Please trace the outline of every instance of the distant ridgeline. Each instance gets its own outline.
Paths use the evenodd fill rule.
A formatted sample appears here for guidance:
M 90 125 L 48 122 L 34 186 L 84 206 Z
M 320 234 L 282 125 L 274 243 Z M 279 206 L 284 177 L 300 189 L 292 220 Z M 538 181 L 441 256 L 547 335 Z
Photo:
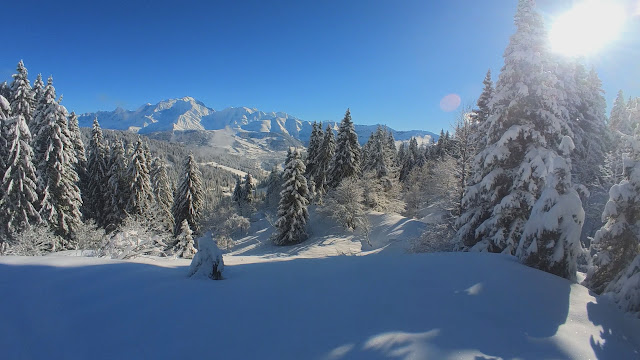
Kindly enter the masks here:
M 79 115 L 79 123 L 81 127 L 90 127 L 94 118 L 98 118 L 102 127 L 106 129 L 127 130 L 145 134 L 178 130 L 220 130 L 228 128 L 245 132 L 251 137 L 261 137 L 260 134 L 277 134 L 289 136 L 307 145 L 312 131 L 312 122 L 299 119 L 283 112 L 265 112 L 244 107 L 230 108 L 217 111 L 206 106 L 201 102 L 191 97 L 165 100 L 153 105 L 148 103 L 133 111 L 118 108 L 113 111 L 102 111 Z M 421 143 L 427 143 L 432 140 L 437 141 L 439 135 L 423 130 L 399 131 L 389 129 L 393 134 L 396 141 L 409 141 L 413 136 Z M 364 144 L 379 125 L 355 125 L 356 130 L 360 144 Z M 324 124 L 330 123 L 337 131 L 337 123 L 332 121 Z

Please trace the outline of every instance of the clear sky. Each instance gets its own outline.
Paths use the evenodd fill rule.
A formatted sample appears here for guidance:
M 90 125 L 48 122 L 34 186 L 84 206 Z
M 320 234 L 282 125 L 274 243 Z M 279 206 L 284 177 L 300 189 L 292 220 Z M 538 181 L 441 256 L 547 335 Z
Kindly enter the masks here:
M 502 65 L 502 53 L 514 29 L 513 21 L 517 0 L 449 0 L 445 1 L 409 0 L 286 1 L 272 0 L 212 1 L 24 1 L 5 2 L 1 5 L 3 36 L 0 64 L 0 79 L 9 80 L 19 59 L 24 59 L 32 81 L 37 73 L 54 76 L 54 84 L 68 109 L 81 113 L 99 110 L 113 110 L 117 105 L 128 109 L 170 98 L 192 96 L 217 110 L 231 106 L 254 107 L 264 111 L 284 111 L 306 120 L 340 120 L 349 106 L 355 122 L 365 124 L 383 123 L 400 130 L 421 129 L 436 131 L 448 127 L 456 112 L 443 112 L 439 101 L 448 94 L 459 94 L 463 103 L 472 104 L 480 93 L 485 72 L 490 67 L 496 77 Z M 626 24 L 622 38 L 588 60 L 595 65 L 603 80 L 607 100 L 610 104 L 619 88 L 627 95 L 640 96 L 640 20 L 638 16 Z M 576 0 L 538 0 L 538 7 L 549 22 Z M 639 0 L 610 0 L 627 1 L 628 9 L 640 4 Z

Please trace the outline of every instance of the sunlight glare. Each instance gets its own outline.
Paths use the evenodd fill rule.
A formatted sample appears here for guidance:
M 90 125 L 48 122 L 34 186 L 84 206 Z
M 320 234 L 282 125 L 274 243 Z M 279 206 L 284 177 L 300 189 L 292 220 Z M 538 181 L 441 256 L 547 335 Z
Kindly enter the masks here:
M 554 23 L 549 34 L 552 50 L 567 56 L 585 56 L 595 54 L 605 46 L 616 39 L 621 32 L 626 17 L 624 9 L 621 5 L 609 0 L 586 0 L 558 17 Z

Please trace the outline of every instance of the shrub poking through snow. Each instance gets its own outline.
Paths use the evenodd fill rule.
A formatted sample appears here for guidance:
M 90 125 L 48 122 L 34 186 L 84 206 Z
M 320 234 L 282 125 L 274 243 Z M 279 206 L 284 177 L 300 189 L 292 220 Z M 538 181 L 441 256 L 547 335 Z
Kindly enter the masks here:
M 176 247 L 176 256 L 183 258 L 192 259 L 196 253 L 196 250 L 194 246 L 193 233 L 186 219 L 181 223 L 181 232 L 178 236 L 178 239 Z
M 195 278 L 209 278 L 215 280 L 221 280 L 224 269 L 224 263 L 222 253 L 211 236 L 211 233 L 207 233 L 206 235 L 198 239 L 198 251 L 193 258 L 189 270 L 188 276 Z

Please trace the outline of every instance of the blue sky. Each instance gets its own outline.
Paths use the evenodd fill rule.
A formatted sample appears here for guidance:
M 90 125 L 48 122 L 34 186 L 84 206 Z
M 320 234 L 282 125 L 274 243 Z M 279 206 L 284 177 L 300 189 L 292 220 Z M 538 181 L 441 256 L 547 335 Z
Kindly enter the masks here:
M 134 109 L 147 102 L 154 103 L 167 98 L 191 96 L 218 110 L 230 106 L 255 107 L 264 111 L 284 111 L 306 120 L 340 120 L 347 106 L 351 108 L 354 122 L 366 124 L 383 123 L 400 130 L 421 129 L 436 131 L 448 127 L 456 114 L 440 110 L 440 100 L 449 93 L 459 94 L 464 103 L 474 103 L 481 90 L 484 73 L 490 67 L 496 77 L 502 64 L 502 54 L 512 32 L 517 0 L 379 1 L 263 1 L 129 1 L 47 2 L 15 1 L 2 5 L 4 36 L 0 60 L 0 79 L 9 80 L 19 59 L 24 59 L 32 80 L 39 73 L 54 76 L 54 84 L 68 109 L 83 112 L 113 109 L 117 106 Z M 640 96 L 640 22 L 637 17 L 625 27 L 625 37 L 588 61 L 600 71 L 609 104 L 619 88 L 627 95 Z M 549 21 L 574 1 L 538 0 L 539 9 Z

